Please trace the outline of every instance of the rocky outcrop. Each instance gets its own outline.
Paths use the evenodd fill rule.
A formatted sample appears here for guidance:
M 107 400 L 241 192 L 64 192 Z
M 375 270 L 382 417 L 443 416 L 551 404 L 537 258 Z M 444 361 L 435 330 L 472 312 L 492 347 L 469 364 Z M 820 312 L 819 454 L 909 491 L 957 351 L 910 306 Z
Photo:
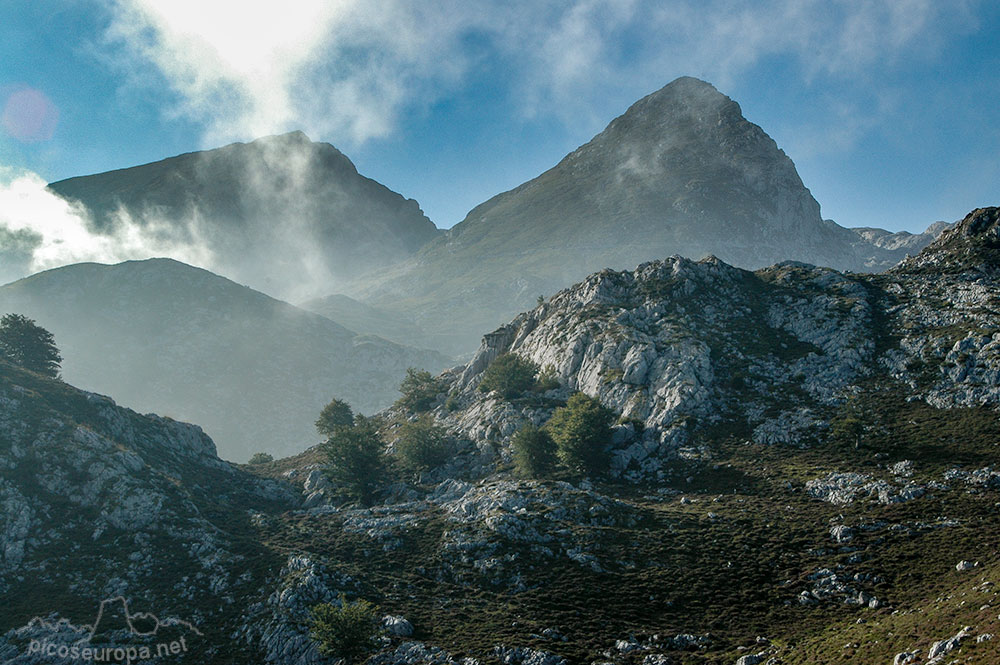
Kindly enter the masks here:
M 863 383 L 888 382 L 939 408 L 1000 403 L 1000 316 L 994 306 L 999 287 L 994 280 L 996 209 L 980 209 L 946 232 L 919 256 L 882 275 L 845 274 L 789 261 L 751 273 L 712 257 L 696 262 L 679 257 L 643 264 L 632 271 L 602 271 L 559 293 L 485 337 L 479 350 L 465 367 L 447 372 L 440 377 L 450 388 L 449 405 L 436 408 L 435 417 L 473 449 L 484 451 L 501 444 L 500 460 L 509 457 L 502 446 L 524 423 L 544 424 L 559 404 L 576 390 L 597 398 L 621 418 L 609 446 L 614 476 L 634 479 L 663 477 L 664 461 L 681 453 L 695 431 L 709 427 L 765 445 L 806 446 L 829 435 L 830 417 Z M 532 399 L 511 400 L 477 391 L 484 371 L 496 357 L 509 352 L 536 363 L 559 381 L 560 387 Z M 885 503 L 910 500 L 924 494 L 923 486 L 902 481 L 909 473 L 904 466 L 888 480 L 846 476 L 813 483 L 818 496 L 847 503 L 860 493 Z M 957 265 L 974 260 L 966 272 L 932 271 L 934 265 Z
M 15 617 L 26 626 L 34 614 L 54 626 L 62 619 L 78 625 L 94 619 L 102 600 L 121 597 L 123 604 L 130 600 L 134 611 L 182 618 L 197 630 L 217 629 L 234 599 L 251 596 L 262 581 L 260 574 L 245 569 L 248 560 L 266 560 L 266 555 L 241 540 L 240 532 L 248 527 L 252 512 L 288 509 L 298 504 L 294 494 L 283 484 L 250 476 L 216 457 L 214 444 L 199 427 L 152 415 L 142 416 L 116 405 L 112 400 L 25 372 L 0 361 L 0 555 L 0 595 L 27 599 Z M 0 636 L 0 650 L 21 648 L 26 639 L 39 639 L 38 629 Z M 43 587 L 63 590 L 60 596 L 34 592 Z M 219 641 L 204 645 L 210 657 Z M 72 609 L 89 608 L 82 617 Z

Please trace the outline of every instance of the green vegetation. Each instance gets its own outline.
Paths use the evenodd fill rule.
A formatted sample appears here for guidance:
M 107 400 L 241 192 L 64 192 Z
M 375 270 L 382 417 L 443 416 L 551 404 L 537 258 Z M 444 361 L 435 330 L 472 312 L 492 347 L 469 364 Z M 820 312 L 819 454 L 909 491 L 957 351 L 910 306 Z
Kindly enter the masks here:
M 510 399 L 535 388 L 537 384 L 536 377 L 539 371 L 538 365 L 532 361 L 510 353 L 506 353 L 498 356 L 485 370 L 478 388 L 479 392 L 488 392 L 497 391 L 506 399 Z
M 555 469 L 558 461 L 555 443 L 548 432 L 531 424 L 527 424 L 518 431 L 511 440 L 515 469 L 518 475 L 527 478 L 545 478 L 551 476 Z
M 406 470 L 415 474 L 442 465 L 447 457 L 447 449 L 444 429 L 435 425 L 427 418 L 412 423 L 408 422 L 400 425 L 398 432 L 399 437 L 396 446 L 396 456 L 401 466 Z
M 555 368 L 551 365 L 546 365 L 541 371 L 538 376 L 536 390 L 540 392 L 544 392 L 559 388 L 561 384 Z
M 263 452 L 257 452 L 249 458 L 248 464 L 253 465 L 258 465 L 270 463 L 274 461 L 273 455 Z
M 841 408 L 837 414 L 831 421 L 831 434 L 835 440 L 851 445 L 856 449 L 860 448 L 865 430 L 864 420 L 856 397 L 852 396 Z
M 0 358 L 26 369 L 53 378 L 58 378 L 62 358 L 55 344 L 53 335 L 47 330 L 37 325 L 35 321 L 19 314 L 9 313 L 0 318 Z
M 439 394 L 445 391 L 445 387 L 441 381 L 433 376 L 427 370 L 418 370 L 412 367 L 407 369 L 406 375 L 399 388 L 401 395 L 395 405 L 417 413 L 430 411 Z
M 608 457 L 604 447 L 610 440 L 611 433 L 610 428 L 614 418 L 614 413 L 602 405 L 599 400 L 577 392 L 569 398 L 567 405 L 556 410 L 546 426 L 557 446 L 557 454 L 559 461 L 571 471 L 591 475 L 603 473 L 608 467 Z
M 354 415 L 350 405 L 343 401 L 338 399 L 333 399 L 324 407 L 318 419 L 315 424 L 317 431 L 322 435 L 328 437 L 332 436 L 339 428 L 352 425 L 354 420 Z
M 348 663 L 360 662 L 361 658 L 373 650 L 378 633 L 377 614 L 377 607 L 363 598 L 350 603 L 342 593 L 339 607 L 326 603 L 314 606 L 311 610 L 310 634 L 312 638 L 320 643 L 320 651 L 325 655 L 342 658 Z
M 370 419 L 360 417 L 350 426 L 337 426 L 322 447 L 328 463 L 325 472 L 332 481 L 337 484 L 343 494 L 366 505 L 370 504 L 378 483 L 385 470 L 385 462 L 383 448 L 375 422 Z

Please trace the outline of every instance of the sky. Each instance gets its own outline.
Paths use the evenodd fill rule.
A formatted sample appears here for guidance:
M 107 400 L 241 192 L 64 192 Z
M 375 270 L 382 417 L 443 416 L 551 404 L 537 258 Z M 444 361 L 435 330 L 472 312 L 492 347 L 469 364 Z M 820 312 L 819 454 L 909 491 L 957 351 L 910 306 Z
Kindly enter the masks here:
M 1000 2 L 971 0 L 645 0 L 371 1 L 362 0 L 12 0 L 0 4 L 0 220 L 7 229 L 0 242 L 14 242 L 38 223 L 32 204 L 45 182 L 149 162 L 182 153 L 299 129 L 346 152 L 360 172 L 415 200 L 440 228 L 452 227 L 475 205 L 538 175 L 597 133 L 632 103 L 683 74 L 705 79 L 741 104 L 745 117 L 764 128 L 790 156 L 827 217 L 845 226 L 871 226 L 918 232 L 935 220 L 958 220 L 974 207 L 1000 204 L 1000 48 Z

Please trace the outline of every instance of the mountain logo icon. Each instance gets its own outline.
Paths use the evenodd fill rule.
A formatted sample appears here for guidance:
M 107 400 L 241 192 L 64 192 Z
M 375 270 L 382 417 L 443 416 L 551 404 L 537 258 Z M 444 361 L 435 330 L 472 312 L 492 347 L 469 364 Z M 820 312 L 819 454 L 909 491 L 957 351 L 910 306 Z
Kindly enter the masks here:
M 203 636 L 202 632 L 190 622 L 172 617 L 162 619 L 150 612 L 131 612 L 128 599 L 122 595 L 102 600 L 93 623 L 75 625 L 66 618 L 53 622 L 37 615 L 27 625 L 25 629 L 52 633 L 48 638 L 31 638 L 27 653 L 30 657 L 49 656 L 55 658 L 86 661 L 123 662 L 129 665 L 135 661 L 185 653 L 189 650 L 188 632 Z M 107 645 L 108 639 L 123 632 L 140 639 L 140 643 L 112 646 Z M 182 631 L 178 639 L 174 639 L 178 630 Z M 93 645 L 95 639 L 101 646 Z
M 93 624 L 74 625 L 65 618 L 53 623 L 37 615 L 28 623 L 28 627 L 39 627 L 55 632 L 61 632 L 67 630 L 81 634 L 84 641 L 90 641 L 96 635 L 113 630 L 126 629 L 133 635 L 144 637 L 156 636 L 162 628 L 181 627 L 201 636 L 202 632 L 190 622 L 171 617 L 161 619 L 154 614 L 145 612 L 132 613 L 129 608 L 129 601 L 123 595 L 102 600 Z

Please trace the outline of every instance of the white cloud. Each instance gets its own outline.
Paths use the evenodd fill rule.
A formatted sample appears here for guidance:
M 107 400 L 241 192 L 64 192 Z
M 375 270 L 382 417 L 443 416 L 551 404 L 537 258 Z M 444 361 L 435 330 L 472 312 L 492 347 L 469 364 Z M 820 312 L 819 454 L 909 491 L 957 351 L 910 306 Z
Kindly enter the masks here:
M 95 232 L 85 211 L 49 191 L 44 180 L 35 173 L 0 167 L 0 284 L 43 270 L 79 262 L 117 263 L 124 260 L 166 256 L 197 265 L 207 265 L 212 258 L 197 237 L 185 243 L 174 240 L 176 227 L 165 224 L 137 225 L 124 215 L 119 215 L 105 234 Z
M 480 0 L 417 3 L 404 0 L 288 0 L 278 3 L 231 0 L 112 0 L 114 19 L 107 36 L 134 60 L 157 68 L 182 101 L 174 111 L 206 124 L 206 143 L 249 138 L 294 128 L 341 143 L 354 144 L 392 132 L 401 114 L 455 91 L 466 77 L 475 77 L 479 58 L 493 59 L 514 73 L 515 95 L 527 115 L 559 113 L 569 105 L 579 114 L 607 97 L 609 90 L 652 90 L 680 74 L 704 75 L 723 88 L 768 57 L 790 57 L 806 81 L 823 76 L 852 76 L 939 49 L 949 36 L 972 25 L 976 0 L 874 0 L 859 3 L 847 0 L 681 0 L 670 2 L 647 0 L 515 0 L 504 4 Z M 478 39 L 476 48 L 468 47 L 471 35 Z

